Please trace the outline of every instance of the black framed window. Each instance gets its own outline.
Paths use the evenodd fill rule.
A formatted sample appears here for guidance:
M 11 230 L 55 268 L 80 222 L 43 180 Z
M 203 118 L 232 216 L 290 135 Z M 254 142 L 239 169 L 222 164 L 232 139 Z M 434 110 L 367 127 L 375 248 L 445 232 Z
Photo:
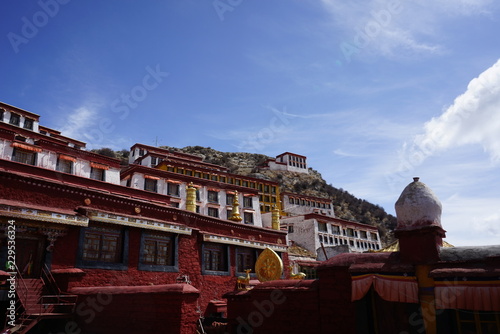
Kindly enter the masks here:
M 0 109 L 0 121 L 2 121 L 3 123 L 4 119 L 5 109 Z
M 219 195 L 217 191 L 210 191 L 209 189 L 207 197 L 208 202 L 213 203 L 219 203 L 218 195 Z
M 57 161 L 57 165 L 56 167 L 57 171 L 65 173 L 72 174 L 73 172 L 73 162 L 69 160 L 59 158 Z
M 254 216 L 252 212 L 244 212 L 244 223 L 247 224 L 253 225 L 254 223 Z
M 29 118 L 25 118 L 24 122 L 24 126 L 22 126 L 26 129 L 33 130 L 33 126 L 34 122 L 33 120 Z
M 9 124 L 10 123 L 12 125 L 19 126 L 20 122 L 20 115 L 13 113 L 11 113 L 10 118 Z
M 91 166 L 90 177 L 90 178 L 96 180 L 105 181 L 105 170 L 100 168 L 92 167 Z
M 168 183 L 167 190 L 167 194 L 171 196 L 176 196 L 176 197 L 180 196 L 180 188 L 179 184 L 172 183 Z
M 12 161 L 14 161 L 18 162 L 35 166 L 36 164 L 36 152 L 34 152 L 17 148 L 14 148 L 13 154 L 12 157 Z
M 219 210 L 218 208 L 208 207 L 208 211 L 207 212 L 208 216 L 214 217 L 218 218 L 219 216 Z
M 228 275 L 229 273 L 229 262 L 228 249 L 227 245 L 211 243 L 204 243 L 203 246 L 203 274 Z
M 177 238 L 175 235 L 145 231 L 144 230 L 141 237 L 140 258 L 138 268 L 139 270 L 154 271 L 162 271 L 171 272 L 178 271 L 177 262 Z
M 226 205 L 233 205 L 234 199 L 234 195 L 232 194 L 226 194 Z
M 252 208 L 253 206 L 253 198 L 251 197 L 243 197 L 243 203 L 245 208 Z
M 236 269 L 237 273 L 244 273 L 245 270 L 250 269 L 254 272 L 255 272 L 255 264 L 257 257 L 257 250 L 255 249 L 243 247 L 237 247 L 236 250 Z
M 123 270 L 127 269 L 128 255 L 128 230 L 120 227 L 108 227 L 96 226 L 81 229 L 79 253 L 78 265 L 83 267 L 109 269 L 114 269 Z
M 318 231 L 325 232 L 327 232 L 327 227 L 326 223 L 322 222 L 318 222 L 317 225 L 318 223 Z
M 146 178 L 145 179 L 144 190 L 153 192 L 157 192 L 158 181 L 154 179 Z

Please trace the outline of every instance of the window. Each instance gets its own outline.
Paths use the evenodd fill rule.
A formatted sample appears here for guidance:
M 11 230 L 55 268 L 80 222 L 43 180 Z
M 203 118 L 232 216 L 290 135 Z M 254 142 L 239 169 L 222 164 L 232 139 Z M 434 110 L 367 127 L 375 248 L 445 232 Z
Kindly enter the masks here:
M 192 176 L 193 175 L 193 171 L 191 170 L 186 170 L 185 174 L 189 176 Z
M 243 197 L 243 203 L 245 208 L 253 208 L 253 198 L 251 197 Z
M 11 114 L 9 123 L 12 125 L 19 126 L 20 122 L 20 115 L 12 113 Z
M 226 205 L 233 205 L 234 199 L 234 195 L 232 194 L 226 194 Z
M 272 194 L 276 194 L 276 186 L 272 186 L 271 190 Z
M 278 202 L 277 201 L 276 197 L 274 196 L 271 197 L 271 202 L 274 203 Z
M 371 240 L 378 240 L 378 238 L 377 233 L 370 233 Z
M 178 202 L 171 202 L 170 206 L 175 208 L 179 208 L 180 207 L 180 203 Z
M 248 187 L 248 181 L 243 181 L 242 186 L 244 187 Z
M 203 174 L 203 178 L 206 179 L 210 179 L 210 174 Z
M 289 202 L 290 204 L 294 204 L 294 199 L 293 198 L 289 198 Z
M 318 231 L 325 232 L 327 232 L 327 227 L 326 223 L 322 222 L 318 222 Z
M 264 188 L 264 192 L 269 193 L 269 185 L 265 185 Z
M 91 167 L 90 178 L 93 179 L 103 181 L 105 181 L 105 170 L 103 169 L 98 168 L 94 167 Z
M 167 169 L 168 172 L 174 172 L 174 167 L 170 166 L 168 166 Z
M 108 269 L 127 269 L 126 263 L 128 260 L 128 250 L 126 246 L 128 243 L 128 233 L 120 228 L 98 227 L 90 227 L 86 228 L 82 228 L 80 239 L 80 254 L 79 265 L 90 267 L 96 267 Z
M 59 158 L 57 161 L 57 165 L 56 167 L 57 171 L 65 173 L 72 174 L 73 170 L 73 162 L 69 160 Z
M 167 194 L 171 196 L 176 196 L 176 197 L 180 196 L 180 191 L 179 193 L 180 188 L 179 184 L 169 183 L 168 182 L 167 189 Z
M 201 201 L 200 192 L 200 191 L 197 187 L 196 192 L 196 200 L 197 202 Z
M 23 150 L 18 148 L 14 148 L 14 149 L 12 157 L 12 161 L 14 161 L 18 162 L 35 166 L 36 164 L 36 153 L 31 151 Z
M 347 228 L 346 233 L 346 235 L 350 237 L 354 237 L 354 230 L 351 228 Z
M 177 271 L 177 267 L 174 267 L 175 263 L 175 236 L 157 233 L 147 232 L 143 232 L 141 239 L 140 260 L 138 268 L 139 270 L 162 271 Z
M 254 271 L 256 259 L 257 257 L 256 250 L 254 249 L 249 248 L 237 247 L 236 252 L 236 271 L 239 273 L 243 273 L 245 270 L 250 269 Z
M 365 239 L 367 239 L 367 232 L 365 231 L 359 231 L 360 233 L 360 238 Z
M 139 155 L 141 158 L 144 154 L 144 150 L 143 149 L 139 149 Z
M 241 186 L 241 180 L 239 179 L 235 179 L 235 184 L 239 186 L 240 184 Z
M 220 182 L 221 182 L 225 183 L 226 181 L 226 177 L 225 176 L 221 176 L 220 178 Z
M 152 167 L 156 166 L 158 162 L 158 158 L 156 157 L 151 157 L 151 165 Z
M 335 225 L 331 225 L 332 233 L 335 234 L 340 234 L 340 227 Z
M 294 233 L 294 225 L 288 225 L 288 233 Z
M 251 212 L 244 212 L 244 223 L 247 224 L 253 225 L 254 223 L 253 217 L 253 213 Z
M 218 208 L 209 207 L 208 210 L 208 216 L 214 217 L 218 218 L 219 216 L 219 212 Z
M 203 274 L 228 274 L 228 257 L 227 246 L 221 244 L 205 243 L 203 246 Z
M 0 109 L 0 121 L 4 122 L 2 121 L 4 121 L 4 117 L 5 109 Z
M 219 202 L 218 197 L 218 192 L 216 191 L 210 191 L 209 189 L 208 194 L 208 199 L 207 197 L 208 202 L 213 203 L 217 203 Z
M 500 333 L 500 315 L 493 312 L 486 312 L 467 310 L 455 310 L 456 314 L 458 325 L 460 329 L 460 333 L 480 333 L 484 334 L 493 333 Z
M 26 129 L 33 130 L 33 125 L 34 123 L 32 119 L 26 118 L 25 117 L 24 124 L 24 128 Z
M 177 168 L 177 173 L 182 174 L 184 174 L 184 169 L 182 168 Z
M 148 178 L 145 179 L 144 190 L 153 192 L 157 192 L 157 180 Z
M 201 177 L 201 173 L 199 172 L 195 172 L 195 175 L 193 176 L 200 178 Z
M 212 175 L 211 178 L 211 180 L 216 181 L 218 180 L 218 176 L 216 175 Z
M 323 238 L 322 235 L 319 235 L 319 242 L 322 243 L 323 242 Z

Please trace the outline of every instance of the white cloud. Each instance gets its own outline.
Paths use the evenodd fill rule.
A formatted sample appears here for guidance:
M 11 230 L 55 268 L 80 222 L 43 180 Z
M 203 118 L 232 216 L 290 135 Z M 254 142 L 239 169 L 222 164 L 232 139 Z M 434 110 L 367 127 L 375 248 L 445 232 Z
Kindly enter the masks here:
M 491 67 L 470 82 L 465 93 L 456 98 L 454 102 L 441 116 L 434 118 L 424 125 L 425 132 L 415 138 L 413 146 L 410 151 L 419 152 L 423 155 L 428 156 L 450 148 L 471 144 L 480 144 L 489 154 L 493 161 L 500 161 L 500 60 Z
M 447 241 L 456 246 L 485 245 L 497 244 L 500 239 L 500 211 L 498 208 L 498 199 L 494 198 L 472 198 L 455 195 L 442 201 L 443 206 L 442 225 L 447 232 Z
M 78 108 L 66 118 L 65 123 L 60 127 L 62 135 L 73 138 L 81 137 L 82 133 L 94 124 L 96 120 L 97 113 L 95 109 L 84 106 Z
M 322 0 L 322 3 L 332 16 L 332 24 L 343 31 L 344 41 L 363 51 L 364 56 L 371 54 L 381 55 L 387 57 L 396 58 L 427 55 L 446 52 L 445 47 L 440 44 L 443 27 L 453 19 L 475 15 L 488 15 L 493 0 L 446 0 L 424 1 L 383 0 L 363 1 Z M 363 39 L 368 40 L 365 47 Z

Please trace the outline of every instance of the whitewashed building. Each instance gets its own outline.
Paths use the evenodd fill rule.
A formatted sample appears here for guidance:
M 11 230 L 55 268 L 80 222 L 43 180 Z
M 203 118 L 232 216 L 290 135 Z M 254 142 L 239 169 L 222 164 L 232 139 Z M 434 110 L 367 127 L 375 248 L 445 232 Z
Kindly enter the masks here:
M 85 150 L 85 143 L 77 140 L 62 136 L 60 132 L 40 125 L 39 120 L 40 116 L 22 109 L 0 102 L 0 159 L 9 160 L 38 167 L 115 184 L 120 184 L 120 160 L 93 153 Z
M 321 247 L 331 247 L 343 245 L 347 245 L 350 252 L 362 252 L 381 249 L 381 243 L 379 233 L 376 227 L 346 220 L 314 213 L 302 215 L 285 217 L 281 218 L 281 224 L 282 228 L 286 228 L 288 232 L 288 239 L 311 252 L 317 253 Z
M 286 152 L 277 156 L 273 159 L 267 159 L 264 163 L 260 168 L 262 169 L 277 170 L 287 171 L 301 173 L 308 173 L 307 161 L 307 157 L 293 153 Z

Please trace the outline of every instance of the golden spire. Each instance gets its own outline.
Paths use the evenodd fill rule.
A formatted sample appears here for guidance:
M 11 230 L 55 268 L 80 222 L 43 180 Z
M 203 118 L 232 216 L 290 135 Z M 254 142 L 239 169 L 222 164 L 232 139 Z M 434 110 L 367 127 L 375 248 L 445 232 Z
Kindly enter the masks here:
M 231 216 L 229 219 L 230 220 L 238 222 L 240 222 L 243 220 L 241 216 L 240 215 L 239 210 L 238 191 L 235 191 L 232 207 L 232 211 Z
M 186 190 L 187 195 L 186 196 L 186 209 L 187 211 L 196 212 L 196 189 L 191 181 L 188 186 Z
M 272 229 L 279 230 L 280 230 L 280 211 L 275 204 L 274 206 L 273 204 L 272 213 Z

